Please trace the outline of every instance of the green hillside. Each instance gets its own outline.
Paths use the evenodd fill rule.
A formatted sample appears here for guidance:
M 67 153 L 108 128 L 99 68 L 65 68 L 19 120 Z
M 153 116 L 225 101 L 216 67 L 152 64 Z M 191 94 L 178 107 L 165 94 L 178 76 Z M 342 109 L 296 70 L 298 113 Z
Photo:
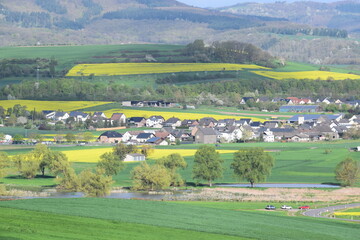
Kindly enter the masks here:
M 290 217 L 278 212 L 240 211 L 215 208 L 166 202 L 159 202 L 132 200 L 106 199 L 37 199 L 0 202 L 1 229 L 5 230 L 0 233 L 3 238 L 15 237 L 19 239 L 48 239 L 71 238 L 84 239 L 84 235 L 88 236 L 93 232 L 98 239 L 109 239 L 117 233 L 119 234 L 118 239 L 164 239 L 165 236 L 174 239 L 184 239 L 188 237 L 192 239 L 314 239 L 318 240 L 325 239 L 355 239 L 360 232 L 357 224 L 304 217 Z M 241 209 L 241 203 L 237 206 Z

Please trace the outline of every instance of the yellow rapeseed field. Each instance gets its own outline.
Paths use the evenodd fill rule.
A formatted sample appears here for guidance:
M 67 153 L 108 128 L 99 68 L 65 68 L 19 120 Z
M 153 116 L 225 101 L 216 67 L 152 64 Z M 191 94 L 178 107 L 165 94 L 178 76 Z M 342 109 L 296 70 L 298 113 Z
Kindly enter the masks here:
M 30 110 L 36 109 L 36 111 L 49 110 L 59 110 L 59 109 L 63 111 L 74 111 L 79 109 L 97 106 L 107 104 L 111 102 L 88 101 L 46 101 L 24 100 L 0 100 L 0 106 L 1 106 L 5 109 L 12 107 L 17 104 L 19 104 L 23 106 L 27 106 L 27 109 Z
M 97 149 L 92 149 L 76 150 L 62 151 L 68 158 L 70 162 L 87 162 L 91 163 L 98 162 L 100 158 L 100 156 L 106 152 L 111 152 L 113 148 L 101 148 Z M 195 149 L 155 149 L 153 153 L 148 157 L 151 159 L 158 159 L 169 155 L 173 153 L 178 153 L 185 157 L 189 156 L 193 156 L 197 150 Z M 236 151 L 234 150 L 220 150 L 217 152 L 222 153 L 232 153 Z
M 334 212 L 334 215 L 337 216 L 360 216 L 360 212 Z
M 280 80 L 285 79 L 307 79 L 318 80 L 316 79 L 325 80 L 331 79 L 335 80 L 356 79 L 360 79 L 360 75 L 350 74 L 341 73 L 322 71 L 313 71 L 291 72 L 283 72 L 263 71 L 252 71 L 253 73 L 266 77 Z
M 141 74 L 169 73 L 182 72 L 225 71 L 233 71 L 245 69 L 269 69 L 267 68 L 255 65 L 239 64 L 217 63 L 103 63 L 101 64 L 79 64 L 75 66 L 68 72 L 66 76 L 88 76 L 92 74 L 96 76 L 128 75 Z
M 250 118 L 254 121 L 258 121 L 263 122 L 266 120 L 259 118 L 250 116 L 242 115 L 225 115 L 207 114 L 203 113 L 181 112 L 177 112 L 155 111 L 151 111 L 131 109 L 113 109 L 103 112 L 107 115 L 105 116 L 110 116 L 114 113 L 123 113 L 125 114 L 127 118 L 132 117 L 143 117 L 147 118 L 153 115 L 160 115 L 166 119 L 166 120 L 173 117 L 176 117 L 182 120 L 187 119 L 200 119 L 206 117 L 212 117 L 217 120 L 220 119 L 231 119 Z

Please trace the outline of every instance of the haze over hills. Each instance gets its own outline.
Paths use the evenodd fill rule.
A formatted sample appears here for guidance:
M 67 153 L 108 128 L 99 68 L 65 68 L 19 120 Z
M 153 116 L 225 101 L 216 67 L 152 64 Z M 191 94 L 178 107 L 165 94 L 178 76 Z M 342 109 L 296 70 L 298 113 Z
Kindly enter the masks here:
M 13 0 L 0 0 L 0 46 L 35 45 L 57 45 L 150 43 L 187 44 L 197 39 L 204 39 L 206 43 L 234 40 L 244 42 L 252 43 L 276 56 L 291 60 L 321 64 L 356 64 L 360 61 L 357 57 L 360 51 L 357 41 L 348 38 L 348 33 L 340 28 L 329 29 L 316 24 L 312 27 L 300 21 L 296 23 L 285 14 L 260 14 L 251 8 L 248 12 L 240 13 L 232 9 L 221 9 L 221 11 L 192 7 L 174 0 Z M 310 3 L 309 7 L 321 5 Z M 245 6 L 254 6 L 250 4 Z
M 276 1 L 268 3 L 263 3 L 257 1 L 240 3 L 233 6 L 221 8 L 220 11 L 238 14 L 247 14 L 251 15 L 272 17 L 274 16 L 287 19 L 292 22 L 311 25 L 317 27 L 323 27 L 344 29 L 350 32 L 360 32 L 360 1 L 351 0 L 349 1 L 298 1 L 294 2 L 282 1 Z

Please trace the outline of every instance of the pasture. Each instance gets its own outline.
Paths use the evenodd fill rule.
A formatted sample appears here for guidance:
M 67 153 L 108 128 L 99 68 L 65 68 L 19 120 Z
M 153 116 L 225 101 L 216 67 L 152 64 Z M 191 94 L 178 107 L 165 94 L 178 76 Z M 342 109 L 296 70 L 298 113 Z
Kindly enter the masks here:
M 255 65 L 238 64 L 218 63 L 104 63 L 102 64 L 79 64 L 74 67 L 68 72 L 66 76 L 70 77 L 81 76 L 87 76 L 91 75 L 100 76 L 128 75 L 135 75 L 165 73 L 190 72 L 220 71 L 240 71 L 244 69 L 268 69 Z
M 264 71 L 252 71 L 253 73 L 266 77 L 279 80 L 286 79 L 300 79 L 323 80 L 327 80 L 331 79 L 333 80 L 360 79 L 360 75 L 333 72 L 323 71 L 313 71 L 291 72 L 286 72 Z
M 223 178 L 216 179 L 215 183 L 228 183 L 245 182 L 234 177 L 230 165 L 233 159 L 233 152 L 248 147 L 262 147 L 269 152 L 276 160 L 275 165 L 270 176 L 266 181 L 270 183 L 338 183 L 335 179 L 334 169 L 338 163 L 347 157 L 351 157 L 360 162 L 360 154 L 357 152 L 350 152 L 348 149 L 359 145 L 359 141 L 339 141 L 337 142 L 291 143 L 251 143 L 223 144 L 217 148 L 221 157 L 224 161 L 223 167 L 224 169 Z M 76 171 L 79 172 L 86 168 L 94 168 L 101 154 L 111 151 L 111 147 L 88 147 L 78 146 L 69 148 L 51 148 L 54 150 L 64 152 L 68 157 Z M 179 153 L 183 155 L 188 165 L 186 169 L 178 171 L 189 185 L 197 181 L 192 178 L 192 171 L 194 159 L 193 156 L 195 152 L 200 145 L 194 144 L 184 145 L 156 147 L 155 151 L 148 159 L 149 163 L 153 163 L 157 159 L 172 153 Z M 1 179 L 2 182 L 9 184 L 46 186 L 56 184 L 55 179 L 51 178 L 46 179 L 38 178 L 29 180 L 14 176 Z M 119 174 L 112 176 L 115 182 L 114 186 L 131 186 L 131 170 L 140 163 L 136 162 L 125 163 L 125 168 Z M 9 154 L 17 154 L 32 151 L 28 148 L 23 150 L 16 149 L 8 150 Z M 331 149 L 331 153 L 326 153 L 326 149 Z
M 260 211 L 239 210 L 247 206 L 243 203 L 233 204 L 232 208 L 214 204 L 211 206 L 186 204 L 170 202 L 131 200 L 81 198 L 83 199 L 37 199 L 10 201 L 0 201 L 0 228 L 4 230 L 0 232 L 2 238 L 39 239 L 49 239 L 70 238 L 85 239 L 86 237 L 104 239 L 110 239 L 117 234 L 120 239 L 242 239 L 314 239 L 318 240 L 325 239 L 356 239 L 360 232 L 357 224 L 348 223 L 324 219 L 318 219 L 299 216 L 286 216 L 285 213 Z

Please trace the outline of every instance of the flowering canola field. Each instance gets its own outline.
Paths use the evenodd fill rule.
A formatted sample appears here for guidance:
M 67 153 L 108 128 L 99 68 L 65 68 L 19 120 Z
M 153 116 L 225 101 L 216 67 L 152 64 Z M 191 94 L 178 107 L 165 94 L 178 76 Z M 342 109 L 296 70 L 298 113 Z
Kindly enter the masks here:
M 123 75 L 146 74 L 166 73 L 185 72 L 213 71 L 234 71 L 246 69 L 269 69 L 267 68 L 255 65 L 241 64 L 215 63 L 103 63 L 101 64 L 79 64 L 73 67 L 66 75 L 71 77 L 76 76 L 88 76 L 92 74 L 96 76 L 104 76 Z
M 160 115 L 166 119 L 164 120 L 166 120 L 173 117 L 179 118 L 180 120 L 189 119 L 200 119 L 206 117 L 212 117 L 217 120 L 222 119 L 231 119 L 250 118 L 254 121 L 258 121 L 262 122 L 266 121 L 263 119 L 251 116 L 243 115 L 225 115 L 207 114 L 203 113 L 181 112 L 177 112 L 155 111 L 151 111 L 131 109 L 111 109 L 103 112 L 107 115 L 105 116 L 110 116 L 114 113 L 123 113 L 125 114 L 127 118 L 134 117 L 143 117 L 148 118 L 151 116 L 156 115 Z
M 98 162 L 100 158 L 100 156 L 106 152 L 111 152 L 113 148 L 101 148 L 97 149 L 92 149 L 76 150 L 62 151 L 68 158 L 70 162 L 86 162 L 91 163 Z M 195 155 L 196 149 L 154 149 L 154 153 L 153 153 L 148 157 L 151 159 L 158 159 L 169 155 L 173 153 L 178 153 L 182 155 L 184 157 L 191 156 Z M 236 151 L 237 150 L 220 150 L 217 152 L 222 153 L 232 153 Z
M 313 71 L 291 72 L 284 72 L 262 71 L 252 71 L 253 73 L 266 77 L 280 80 L 285 79 L 309 79 L 316 80 L 318 79 L 323 80 L 327 80 L 330 78 L 334 80 L 356 79 L 360 79 L 359 75 L 352 74 L 340 73 L 324 71 Z
M 12 107 L 17 104 L 19 104 L 23 106 L 27 106 L 27 109 L 30 110 L 36 109 L 36 111 L 51 110 L 57 110 L 61 109 L 63 111 L 74 111 L 80 109 L 97 106 L 107 104 L 111 102 L 88 101 L 46 101 L 24 100 L 0 100 L 0 106 L 1 106 L 5 109 Z
M 360 216 L 360 212 L 334 212 L 334 215 L 337 216 Z

